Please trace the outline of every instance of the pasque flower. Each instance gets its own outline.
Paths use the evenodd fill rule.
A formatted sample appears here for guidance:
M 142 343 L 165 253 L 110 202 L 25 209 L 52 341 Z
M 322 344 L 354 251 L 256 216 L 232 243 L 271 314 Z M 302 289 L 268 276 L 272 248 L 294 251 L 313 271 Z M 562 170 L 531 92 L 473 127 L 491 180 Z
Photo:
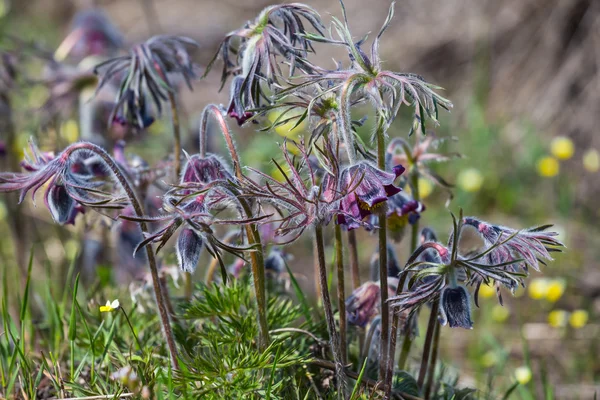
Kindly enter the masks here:
M 380 312 L 380 286 L 379 282 L 369 281 L 363 284 L 354 290 L 350 296 L 346 300 L 346 306 L 347 320 L 349 324 L 364 327 Z M 398 283 L 397 278 L 388 278 L 388 290 L 390 297 L 395 293 Z
M 474 298 L 476 305 L 479 285 L 494 283 L 501 303 L 500 284 L 514 291 L 518 284 L 523 284 L 523 270 L 527 271 L 527 265 L 537 269 L 539 258 L 550 259 L 549 251 L 558 251 L 561 244 L 555 237 L 557 233 L 544 231 L 550 226 L 543 226 L 522 231 L 517 231 L 513 229 L 489 224 L 472 217 L 465 218 L 461 215 L 459 219 L 454 218 L 454 228 L 447 246 L 431 241 L 424 242 L 409 259 L 403 273 L 414 273 L 409 281 L 409 290 L 389 300 L 401 311 L 409 308 L 413 313 L 422 305 L 439 298 L 441 323 L 447 323 L 452 327 L 472 328 L 470 316 L 470 296 L 465 285 L 476 285 Z M 475 226 L 485 242 L 484 248 L 474 254 L 460 254 L 458 245 L 463 228 L 468 225 Z
M 338 215 L 337 222 L 342 225 L 347 229 L 354 229 L 360 226 L 359 221 L 372 214 L 374 210 L 388 200 L 388 198 L 395 195 L 402 190 L 394 185 L 394 181 L 404 172 L 404 167 L 398 165 L 393 168 L 393 173 L 389 173 L 381 170 L 366 161 L 362 161 L 343 170 L 340 177 L 341 187 L 342 192 L 346 191 L 347 195 L 343 197 L 340 203 L 340 210 L 345 213 Z M 353 216 L 350 219 L 346 217 L 348 215 Z
M 227 34 L 206 70 L 205 76 L 220 55 L 224 63 L 221 80 L 223 86 L 229 76 L 240 76 L 232 81 L 231 98 L 228 108 L 229 115 L 237 119 L 241 125 L 251 114 L 248 110 L 257 108 L 268 96 L 260 85 L 265 84 L 270 87 L 277 83 L 282 74 L 279 57 L 290 64 L 290 76 L 294 74 L 295 68 L 304 66 L 303 59 L 312 48 L 311 43 L 302 36 L 307 32 L 303 20 L 308 22 L 316 31 L 323 33 L 324 29 L 318 13 L 311 7 L 298 3 L 270 6 L 264 9 L 255 20 L 241 28 Z
M 299 238 L 306 229 L 317 224 L 324 225 L 328 224 L 335 215 L 343 214 L 349 221 L 354 217 L 342 210 L 339 205 L 345 194 L 339 191 L 339 170 L 338 161 L 330 142 L 326 141 L 322 150 L 322 160 L 326 165 L 327 171 L 321 180 L 317 175 L 317 171 L 312 167 L 308 152 L 303 142 L 297 143 L 285 139 L 282 149 L 285 162 L 284 168 L 275 160 L 273 162 L 284 177 L 284 182 L 280 182 L 272 177 L 257 170 L 248 168 L 264 180 L 264 184 L 257 182 L 250 178 L 246 178 L 244 182 L 244 195 L 268 204 L 279 210 L 281 217 L 273 221 L 279 224 L 276 230 L 276 235 L 281 237 L 287 236 L 286 243 L 290 243 Z M 290 142 L 300 154 L 296 163 L 287 146 Z
M 409 224 L 413 224 L 420 219 L 420 213 L 425 210 L 425 205 L 422 203 L 414 200 L 410 195 L 403 191 L 388 198 L 386 212 L 388 226 L 388 231 L 392 240 L 398 242 L 402 239 L 405 227 Z M 377 218 L 374 214 L 370 216 L 371 225 L 375 226 L 377 222 Z
M 26 154 L 26 158 L 21 164 L 25 172 L 18 173 L 6 172 L 0 173 L 0 192 L 20 191 L 19 202 L 23 201 L 26 195 L 30 190 L 33 199 L 40 188 L 47 184 L 46 190 L 44 194 L 44 201 L 54 220 L 60 224 L 73 223 L 76 212 L 81 210 L 80 205 L 94 205 L 98 206 L 108 203 L 110 199 L 96 189 L 102 183 L 90 181 L 93 176 L 81 170 L 80 163 L 83 159 L 74 155 L 67 149 L 55 157 L 50 153 L 42 153 L 34 143 L 30 142 L 30 154 Z
M 77 13 L 73 21 L 71 31 L 59 46 L 54 55 L 55 59 L 61 61 L 70 56 L 80 60 L 90 55 L 97 56 L 107 56 L 116 52 L 123 44 L 123 36 L 109 19 L 105 13 L 98 9 L 92 9 L 83 11 Z
M 117 57 L 95 66 L 95 72 L 101 76 L 97 92 L 114 77 L 122 75 L 114 109 L 108 123 L 115 121 L 122 124 L 128 124 L 137 129 L 143 129 L 152 123 L 155 114 L 160 115 L 163 103 L 169 101 L 169 94 L 173 93 L 176 89 L 168 74 L 177 74 L 183 78 L 191 90 L 191 79 L 196 78 L 195 69 L 187 48 L 198 45 L 194 40 L 181 36 L 160 35 L 151 38 L 145 42 L 135 46 L 131 50 L 129 55 Z

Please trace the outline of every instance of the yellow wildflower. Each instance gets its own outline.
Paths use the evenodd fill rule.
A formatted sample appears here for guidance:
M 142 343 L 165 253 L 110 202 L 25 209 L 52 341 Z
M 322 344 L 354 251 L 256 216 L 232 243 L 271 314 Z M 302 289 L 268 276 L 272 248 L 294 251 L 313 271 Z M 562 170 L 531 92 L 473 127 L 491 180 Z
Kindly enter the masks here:
M 566 160 L 572 157 L 574 153 L 574 145 L 573 141 L 569 138 L 564 136 L 560 136 L 554 138 L 551 143 L 551 153 L 557 158 L 561 160 Z
M 470 168 L 464 170 L 460 172 L 457 178 L 457 185 L 465 191 L 468 192 L 478 192 L 483 184 L 484 180 L 483 176 L 480 171 L 474 168 Z
M 532 372 L 530 368 L 526 366 L 522 366 L 515 369 L 515 379 L 522 385 L 524 385 L 531 381 L 532 377 Z
M 590 172 L 596 172 L 600 170 L 600 153 L 595 149 L 589 149 L 583 156 L 583 164 L 585 169 Z
M 485 368 L 489 368 L 492 367 L 497 364 L 498 360 L 498 357 L 494 351 L 487 351 L 481 358 L 481 363 Z
M 548 324 L 553 327 L 556 328 L 560 328 L 566 326 L 568 318 L 568 314 L 566 311 L 562 310 L 552 310 L 548 315 Z
M 528 288 L 529 297 L 538 300 L 546 297 L 548 292 L 549 281 L 545 278 L 534 278 L 531 282 Z
M 433 184 L 427 179 L 423 178 L 419 178 L 418 180 L 418 184 L 419 194 L 420 199 L 424 199 L 428 197 L 433 191 Z
M 587 324 L 589 317 L 588 312 L 585 310 L 580 310 L 582 309 L 573 311 L 569 318 L 569 324 L 574 328 L 578 329 L 583 327 Z
M 565 281 L 561 279 L 552 279 L 549 283 L 547 289 L 546 295 L 546 299 L 551 302 L 556 302 L 561 298 L 564 293 L 566 285 Z
M 107 301 L 105 306 L 100 306 L 100 312 L 111 312 L 117 310 L 120 306 L 119 300 L 118 299 L 111 302 L 112 301 Z
M 484 283 L 482 283 L 479 289 L 479 296 L 485 298 L 489 298 L 495 295 L 496 291 L 494 285 L 488 285 Z
M 560 168 L 558 161 L 554 158 L 550 156 L 547 156 L 540 159 L 537 164 L 537 169 L 539 174 L 543 177 L 552 177 L 556 176 L 559 172 Z
M 61 129 L 61 136 L 66 139 L 68 143 L 72 143 L 77 141 L 79 136 L 79 128 L 77 122 L 72 119 L 69 119 L 62 124 Z
M 510 311 L 508 310 L 509 309 L 498 304 L 497 304 L 493 307 L 492 311 L 491 316 L 492 314 L 492 319 L 496 322 L 501 323 L 507 320 L 510 315 Z

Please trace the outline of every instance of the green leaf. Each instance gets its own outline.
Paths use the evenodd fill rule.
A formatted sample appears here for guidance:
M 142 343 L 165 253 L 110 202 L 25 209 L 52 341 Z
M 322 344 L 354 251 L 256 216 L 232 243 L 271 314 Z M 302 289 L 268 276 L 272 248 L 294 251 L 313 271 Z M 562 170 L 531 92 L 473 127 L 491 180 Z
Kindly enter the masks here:
M 76 277 L 72 295 L 72 301 L 70 318 L 69 325 L 68 339 L 71 341 L 75 340 L 77 333 L 77 302 L 76 298 L 78 289 L 79 279 L 79 273 Z
M 409 373 L 405 371 L 397 371 L 394 375 L 392 384 L 394 391 L 399 391 L 410 395 L 417 396 L 419 395 L 418 385 L 416 380 Z

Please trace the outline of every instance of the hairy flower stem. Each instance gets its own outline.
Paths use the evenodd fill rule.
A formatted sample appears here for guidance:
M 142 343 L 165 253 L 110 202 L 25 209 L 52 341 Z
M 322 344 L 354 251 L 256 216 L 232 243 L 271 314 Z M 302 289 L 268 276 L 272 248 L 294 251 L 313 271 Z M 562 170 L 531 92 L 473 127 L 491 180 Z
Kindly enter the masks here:
M 266 292 L 265 285 L 265 272 L 263 250 L 259 231 L 255 224 L 247 224 L 245 228 L 248 244 L 253 248 L 249 253 L 258 312 L 259 336 L 259 347 L 264 350 L 270 343 L 267 319 Z M 244 179 L 239 157 L 232 137 L 222 112 L 218 106 L 212 104 L 207 106 L 203 111 L 200 126 L 199 142 L 200 150 L 200 156 L 205 158 L 207 146 L 207 132 L 208 118 L 211 113 L 216 118 L 227 145 L 232 161 L 236 177 L 240 180 Z M 238 198 L 238 202 L 242 208 L 246 218 L 252 218 L 252 210 L 250 205 L 244 198 Z
M 340 348 L 340 339 L 337 331 L 328 287 L 324 245 L 323 232 L 322 226 L 318 225 L 315 228 L 315 238 L 318 264 L 319 266 L 319 276 L 323 306 L 325 313 L 326 321 L 331 343 L 331 347 L 336 368 L 336 376 L 338 399 L 345 399 L 345 380 L 343 359 Z
M 387 301 L 388 295 L 388 284 L 387 279 L 388 275 L 387 266 L 387 217 L 384 209 L 379 215 L 379 228 L 378 232 L 379 240 L 379 262 L 381 313 L 381 334 L 379 379 L 385 381 L 385 376 L 388 356 L 389 326 L 389 305 Z M 381 170 L 385 170 L 386 147 L 385 142 L 385 120 L 383 116 L 379 116 L 378 125 L 376 133 L 377 147 L 377 160 L 378 166 Z
M 177 356 L 177 350 L 173 334 L 170 323 L 169 314 L 166 304 L 166 294 L 163 290 L 160 279 L 156 260 L 153 248 L 151 244 L 147 244 L 145 247 L 152 278 L 155 295 L 160 318 L 171 359 L 172 367 L 175 371 L 179 369 L 179 364 Z M 80 150 L 87 150 L 99 156 L 106 164 L 112 172 L 125 192 L 134 211 L 137 217 L 144 218 L 145 216 L 144 210 L 140 201 L 132 186 L 119 166 L 105 150 L 100 147 L 93 144 L 80 142 L 68 147 L 68 157 L 74 152 Z M 143 234 L 147 234 L 149 231 L 146 222 L 142 220 L 138 223 Z
M 386 367 L 385 382 L 384 386 L 385 390 L 385 395 L 384 399 L 389 399 L 392 391 L 392 383 L 394 372 L 396 346 L 399 324 L 399 313 L 393 313 L 390 332 L 389 351 Z M 407 274 L 402 274 L 398 284 L 396 295 L 401 293 L 407 278 Z M 405 338 L 409 338 L 411 333 L 408 328 L 407 330 Z M 406 326 L 409 326 L 408 321 Z M 404 348 L 404 342 L 403 344 L 403 350 Z
M 424 396 L 425 400 L 430 399 L 431 390 L 432 390 L 435 373 L 435 369 L 437 361 L 439 346 L 440 335 L 441 327 L 438 322 L 435 326 L 435 330 L 431 358 L 429 362 L 429 369 L 427 374 L 427 378 L 424 391 Z
M 347 362 L 347 341 L 346 328 L 345 287 L 343 251 L 342 234 L 340 225 L 335 224 L 335 243 L 336 259 L 337 281 L 338 306 L 340 330 L 340 343 L 342 362 L 345 366 Z
M 357 245 L 356 234 L 355 230 L 348 230 L 348 241 L 349 251 L 350 267 L 353 290 L 360 286 L 360 277 L 358 255 L 358 250 Z
M 420 369 L 417 382 L 419 387 L 423 387 L 424 382 L 428 364 L 431 352 L 434 333 L 435 327 L 438 323 L 439 298 L 433 302 L 430 316 L 426 334 Z
M 356 234 L 355 230 L 349 230 L 347 233 L 348 240 L 349 254 L 349 261 L 351 274 L 352 286 L 354 290 L 360 286 L 360 277 L 358 255 L 358 250 L 357 245 Z M 363 351 L 363 347 L 365 340 L 365 333 L 364 329 L 359 329 L 358 334 L 358 344 L 359 352 L 361 355 Z
M 407 331 L 404 337 L 398 363 L 398 368 L 403 371 L 406 367 L 406 365 L 412 344 L 413 340 L 411 334 Z M 420 201 L 418 182 L 419 173 L 415 166 L 411 172 L 410 178 L 411 184 L 411 188 L 414 200 L 418 202 Z M 419 244 L 419 220 L 417 219 L 411 228 L 411 253 L 415 251 Z M 397 326 L 399 316 L 395 315 L 392 324 L 396 323 Z M 399 295 L 403 289 L 400 285 L 398 288 L 397 295 Z

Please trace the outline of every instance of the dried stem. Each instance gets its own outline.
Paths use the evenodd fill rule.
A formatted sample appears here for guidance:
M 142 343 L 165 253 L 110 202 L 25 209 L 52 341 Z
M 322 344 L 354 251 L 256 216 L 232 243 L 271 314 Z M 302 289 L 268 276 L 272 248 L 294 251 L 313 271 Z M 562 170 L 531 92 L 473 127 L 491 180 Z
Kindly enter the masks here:
M 342 356 L 342 362 L 345 366 L 347 362 L 347 341 L 346 328 L 345 287 L 343 251 L 342 234 L 340 225 L 335 224 L 335 243 L 336 259 L 337 281 L 338 306 L 340 330 L 340 345 Z
M 270 342 L 267 318 L 264 258 L 260 235 L 256 225 L 254 224 L 249 224 L 245 226 L 248 243 L 252 249 L 249 253 L 258 311 L 259 334 L 260 336 L 259 345 L 261 349 L 265 349 Z M 209 104 L 203 111 L 200 125 L 199 144 L 201 157 L 206 157 L 207 131 L 208 119 L 209 115 L 213 115 L 218 123 L 227 145 L 232 161 L 236 176 L 240 181 L 244 178 L 240 162 L 239 156 L 229 129 L 220 108 L 213 104 Z M 247 201 L 241 197 L 237 199 L 242 208 L 246 218 L 252 218 L 252 212 L 251 207 Z
M 345 381 L 343 360 L 340 349 L 340 341 L 336 327 L 328 286 L 323 235 L 323 227 L 318 224 L 315 228 L 315 237 L 317 257 L 319 268 L 319 276 L 323 306 L 325 313 L 326 321 L 331 343 L 331 347 L 335 364 L 338 398 L 343 400 L 345 391 Z
M 153 248 L 149 242 L 145 247 L 152 278 L 155 295 L 160 318 L 170 355 L 172 366 L 174 370 L 179 370 L 179 364 L 177 354 L 177 350 L 173 334 L 170 323 L 169 314 L 166 304 L 166 293 L 164 293 L 160 280 L 157 264 Z M 132 186 L 119 166 L 105 150 L 100 147 L 90 143 L 84 142 L 79 142 L 67 148 L 68 156 L 79 150 L 85 150 L 90 151 L 99 156 L 111 170 L 125 192 L 134 211 L 137 217 L 141 218 L 145 217 L 144 210 Z M 139 225 L 143 234 L 147 234 L 149 231 L 145 221 L 140 221 Z

